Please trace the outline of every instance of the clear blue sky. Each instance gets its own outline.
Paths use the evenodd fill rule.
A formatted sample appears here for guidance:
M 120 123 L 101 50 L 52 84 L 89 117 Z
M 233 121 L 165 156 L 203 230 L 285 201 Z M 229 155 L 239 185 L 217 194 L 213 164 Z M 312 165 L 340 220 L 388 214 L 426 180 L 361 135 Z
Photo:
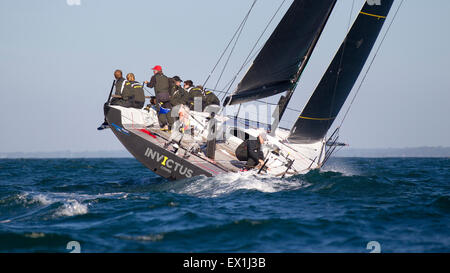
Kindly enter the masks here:
M 156 1 L 134 0 L 81 0 L 80 6 L 69 6 L 66 0 L 17 0 L 0 2 L 0 72 L 2 76 L 0 108 L 0 119 L 2 126 L 0 137 L 0 152 L 118 150 L 124 148 L 109 131 L 98 132 L 96 128 L 103 119 L 102 108 L 113 79 L 112 74 L 116 68 L 135 73 L 139 82 L 150 78 L 150 67 L 161 64 L 169 76 L 177 75 L 200 83 L 204 80 L 250 6 L 252 0 L 174 0 Z M 450 146 L 450 76 L 449 71 L 450 49 L 450 0 L 421 1 L 417 0 L 406 0 L 389 34 L 352 110 L 341 132 L 342 139 L 354 147 L 375 148 L 379 147 Z M 300 110 L 319 81 L 345 35 L 352 4 L 352 0 L 339 0 L 335 10 L 296 92 L 296 104 Z M 268 20 L 282 0 L 259 0 L 253 12 L 231 65 L 224 78 L 228 81 L 239 66 Z M 363 4 L 363 0 L 357 0 L 353 17 Z M 284 12 L 292 0 L 284 6 Z

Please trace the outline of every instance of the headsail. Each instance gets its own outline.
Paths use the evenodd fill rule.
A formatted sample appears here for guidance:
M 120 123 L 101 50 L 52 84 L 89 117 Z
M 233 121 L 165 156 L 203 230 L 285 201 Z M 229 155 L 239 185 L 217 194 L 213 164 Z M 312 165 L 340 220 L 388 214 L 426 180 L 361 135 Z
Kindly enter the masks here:
M 298 78 L 298 71 L 303 61 L 308 61 L 307 54 L 312 53 L 310 48 L 316 38 L 321 32 L 337 0 L 294 0 L 291 6 L 254 61 L 252 65 L 240 83 L 232 96 L 227 97 L 224 103 L 232 105 L 251 101 L 275 95 L 282 92 L 286 91 L 295 85 L 295 79 Z
M 319 141 L 323 139 L 339 113 L 354 85 L 375 43 L 393 3 L 393 0 L 382 0 L 380 5 L 373 3 L 366 2 L 344 41 L 319 84 L 311 97 L 291 131 L 289 141 L 296 143 L 311 143 Z

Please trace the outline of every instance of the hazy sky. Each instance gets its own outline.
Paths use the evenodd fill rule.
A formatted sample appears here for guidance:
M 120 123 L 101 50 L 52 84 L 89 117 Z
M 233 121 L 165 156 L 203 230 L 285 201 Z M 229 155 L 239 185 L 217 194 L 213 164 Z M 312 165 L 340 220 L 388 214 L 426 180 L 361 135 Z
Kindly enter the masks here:
M 0 152 L 27 152 L 69 150 L 76 151 L 124 149 L 110 131 L 97 132 L 96 128 L 103 119 L 102 107 L 111 86 L 113 71 L 118 67 L 126 73 L 134 72 L 138 81 L 148 80 L 151 74 L 150 68 L 157 64 L 162 65 L 167 75 L 203 82 L 250 6 L 253 0 L 168 0 L 162 1 L 140 0 L 80 0 L 80 5 L 69 5 L 67 0 L 16 0 L 0 2 L 0 72 L 2 76 L 0 108 L 0 119 L 2 126 L 0 137 Z M 449 69 L 450 57 L 450 0 L 421 1 L 417 0 L 406 0 L 341 131 L 342 140 L 354 147 L 374 148 L 379 147 L 450 146 L 450 73 Z M 352 4 L 352 0 L 339 0 L 337 5 L 296 91 L 294 106 L 301 110 L 322 76 L 345 36 Z M 235 73 L 266 24 L 282 0 L 259 0 L 250 18 L 221 86 Z M 353 18 L 362 6 L 364 0 L 356 0 Z M 286 10 L 293 0 L 288 0 L 282 11 Z M 395 0 L 393 12 L 400 2 Z M 392 19 L 393 11 L 387 22 Z

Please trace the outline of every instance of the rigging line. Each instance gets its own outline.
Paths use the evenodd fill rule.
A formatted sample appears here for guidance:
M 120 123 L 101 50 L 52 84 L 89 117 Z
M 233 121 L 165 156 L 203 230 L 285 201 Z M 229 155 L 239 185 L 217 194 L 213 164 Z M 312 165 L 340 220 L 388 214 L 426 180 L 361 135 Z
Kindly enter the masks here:
M 257 102 L 263 103 L 269 105 L 275 106 L 279 104 L 268 102 L 268 99 L 267 101 L 255 100 Z M 299 110 L 287 107 L 286 110 L 289 110 L 294 112 L 301 113 L 301 111 Z
M 234 76 L 229 82 L 227 85 L 225 85 L 223 89 L 227 91 L 223 92 L 224 93 L 225 93 L 222 97 L 221 101 L 223 102 L 226 97 L 230 92 L 230 90 L 240 72 Z M 247 62 L 244 66 L 244 67 L 248 65 L 252 59 L 254 59 L 259 52 L 263 47 L 262 45 L 259 50 L 253 54 L 253 55 Z
M 264 128 L 265 124 L 266 126 L 270 126 L 271 125 L 263 122 L 254 121 L 247 118 L 238 117 L 229 115 L 228 117 L 233 118 L 234 118 L 236 122 L 248 127 L 248 128 L 253 129 L 257 129 Z M 251 123 L 255 123 L 259 125 L 261 125 L 264 127 L 256 127 L 255 125 L 249 124 Z M 280 128 L 286 130 L 290 130 L 285 128 L 280 127 Z
M 143 90 L 147 92 L 149 94 L 153 96 L 155 95 L 153 94 L 148 90 L 150 89 L 146 89 L 148 88 L 143 85 Z
M 377 49 L 368 67 L 367 71 L 366 71 L 356 92 L 352 99 L 348 108 L 339 126 L 340 127 L 342 126 L 344 122 L 347 117 L 350 110 L 356 98 L 359 93 L 364 82 L 381 48 L 398 14 L 404 2 L 404 0 L 402 0 L 399 5 L 393 18 Z
M 234 51 L 242 33 L 248 19 L 254 7 L 257 2 L 257 0 L 254 0 L 253 3 L 241 24 L 240 29 L 238 29 L 238 34 L 236 38 L 233 46 L 231 50 L 227 59 L 226 63 L 225 63 L 220 75 L 215 86 L 215 89 L 217 89 L 217 87 L 221 79 Z
M 232 84 L 233 84 L 234 80 L 234 78 L 233 78 L 224 86 L 223 90 L 227 90 L 225 91 L 223 91 L 221 92 L 225 94 L 222 97 L 221 101 L 223 101 L 227 95 Z
M 216 93 L 226 93 L 226 92 L 222 90 L 218 90 L 210 88 L 205 87 L 205 90 L 212 91 Z
M 244 28 L 245 24 L 244 24 L 240 30 L 238 35 L 232 48 L 225 63 L 218 79 L 216 83 L 214 88 L 216 89 L 228 65 L 232 55 L 236 47 L 242 33 Z M 247 16 L 245 23 L 247 22 L 248 17 Z M 256 0 L 255 1 L 256 3 Z
M 234 40 L 236 36 L 239 32 L 242 27 L 242 26 L 247 19 L 248 16 L 245 16 L 243 20 L 238 27 L 233 36 L 227 45 L 225 49 L 222 53 L 219 59 L 216 63 L 212 70 L 209 74 L 203 85 L 204 87 L 212 75 L 222 59 L 225 55 L 225 54 L 228 50 L 228 49 Z M 253 4 L 250 10 L 250 12 L 254 5 L 255 4 Z M 256 0 L 255 1 L 256 3 Z
M 242 104 L 239 104 L 238 110 L 236 114 L 235 115 L 236 119 L 238 117 L 241 109 Z
M 243 64 L 239 70 L 238 74 L 239 73 L 240 73 L 244 67 L 245 67 L 257 46 L 264 35 L 269 27 L 272 23 L 276 16 L 279 12 L 286 1 L 287 0 L 283 0 L 283 1 L 277 9 L 276 11 L 267 24 L 265 28 L 258 38 L 253 47 L 247 56 L 243 63 Z
M 255 56 L 262 48 L 264 45 L 260 47 L 261 48 L 254 53 L 255 49 L 266 32 L 269 27 L 272 23 L 276 16 L 279 12 L 286 1 L 287 0 L 283 0 L 283 1 L 279 6 L 272 17 L 271 18 L 255 43 L 253 47 L 240 68 L 236 74 L 231 82 L 230 87 L 229 87 L 227 92 L 228 92 L 235 80 L 239 74 Z M 224 96 L 223 100 L 226 97 Z
M 238 74 L 237 74 L 225 85 L 223 89 L 226 90 L 226 94 L 222 97 L 221 101 L 223 101 L 226 97 L 226 95 L 228 95 L 230 90 L 232 86 L 240 72 L 238 72 Z M 244 65 L 244 67 L 248 65 L 251 61 L 252 60 L 254 59 L 264 46 L 263 44 L 247 61 Z
M 334 90 L 333 89 L 333 94 L 330 106 L 329 118 L 333 117 L 332 116 L 333 107 L 335 99 L 336 92 L 339 80 L 339 75 L 341 72 L 344 56 L 346 46 L 347 42 L 347 36 L 350 30 L 351 26 L 351 21 L 354 8 L 355 4 L 355 0 L 352 1 L 352 6 L 349 18 L 347 29 L 347 33 L 345 39 L 343 43 L 343 48 L 337 73 L 337 75 Z

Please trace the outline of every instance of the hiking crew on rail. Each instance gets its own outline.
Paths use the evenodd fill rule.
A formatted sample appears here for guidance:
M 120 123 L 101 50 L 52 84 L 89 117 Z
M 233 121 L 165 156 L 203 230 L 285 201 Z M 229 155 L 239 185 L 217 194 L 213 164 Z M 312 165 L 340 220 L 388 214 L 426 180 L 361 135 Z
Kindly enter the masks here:
M 162 130 L 171 130 L 175 122 L 179 117 L 180 109 L 184 112 L 191 110 L 204 111 L 207 106 L 212 105 L 220 106 L 220 101 L 212 91 L 204 89 L 202 85 L 194 86 L 193 80 L 186 80 L 182 87 L 182 79 L 178 76 L 170 78 L 165 75 L 161 66 L 157 65 L 152 68 L 153 75 L 149 81 L 145 81 L 141 84 L 135 80 L 135 75 L 132 73 L 128 73 L 126 79 L 123 78 L 121 70 L 117 70 L 113 73 L 115 78 L 114 91 L 108 104 L 131 108 L 142 109 L 145 104 L 144 84 L 149 88 L 153 88 L 155 92 L 155 97 L 151 97 L 150 104 L 146 109 L 154 108 L 157 112 L 159 125 Z M 100 130 L 107 128 L 108 124 L 105 119 L 104 123 L 97 129 Z

